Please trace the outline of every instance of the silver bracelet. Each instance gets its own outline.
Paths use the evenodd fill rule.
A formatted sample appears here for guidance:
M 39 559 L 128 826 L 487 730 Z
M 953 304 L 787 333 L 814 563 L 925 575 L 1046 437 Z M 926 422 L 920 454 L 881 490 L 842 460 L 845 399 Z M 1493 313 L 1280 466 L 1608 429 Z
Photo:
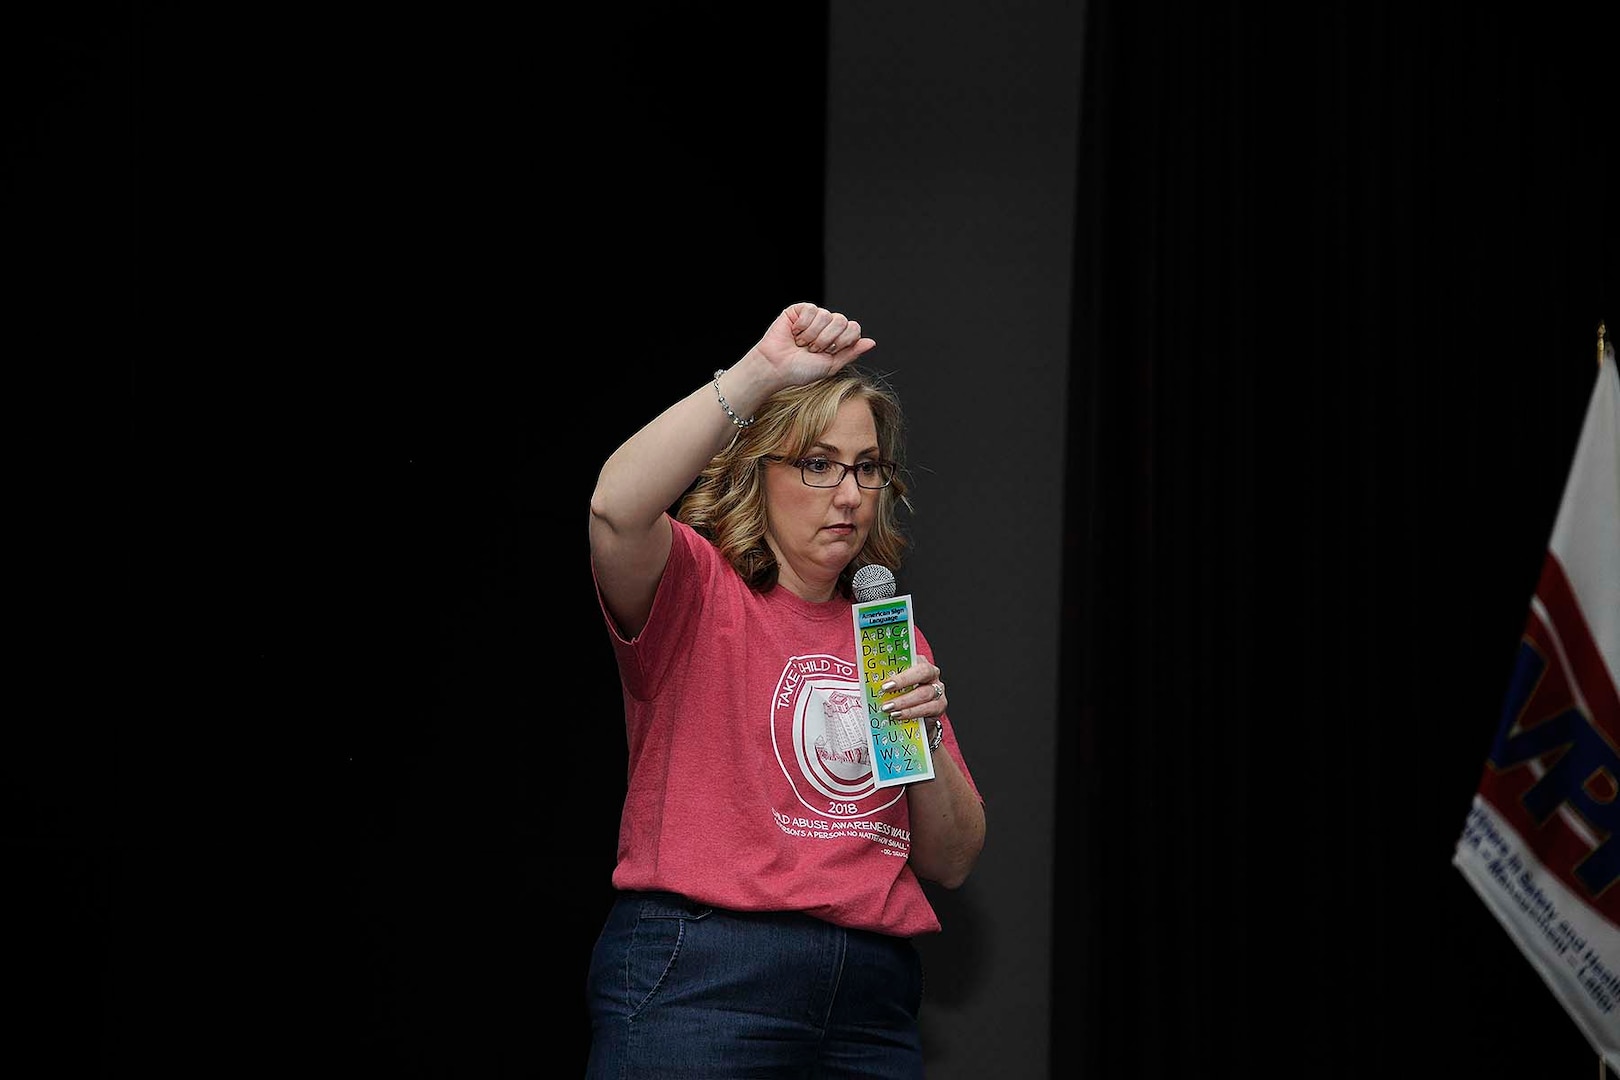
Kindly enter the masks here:
M 723 368 L 716 370 L 712 377 L 714 386 L 719 404 L 734 425 L 740 429 L 744 429 L 755 423 L 757 419 L 757 415 L 746 420 L 741 419 L 733 410 L 721 392 L 718 381 L 727 369 Z
M 942 720 L 935 718 L 935 727 L 934 732 L 929 742 L 929 749 L 931 753 L 938 752 L 943 741 L 944 732 Z

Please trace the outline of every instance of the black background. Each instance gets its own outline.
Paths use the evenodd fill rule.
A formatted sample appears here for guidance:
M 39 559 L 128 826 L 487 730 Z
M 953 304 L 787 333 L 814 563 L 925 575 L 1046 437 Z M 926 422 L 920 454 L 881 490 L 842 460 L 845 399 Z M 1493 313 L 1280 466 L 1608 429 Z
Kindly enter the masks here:
M 4 856 L 22 908 L 6 981 L 12 1026 L 71 1075 L 123 1075 L 135 1065 L 220 1076 L 279 1061 L 303 1075 L 478 1076 L 575 1073 L 584 1053 L 583 964 L 607 898 L 624 764 L 618 692 L 585 567 L 585 504 L 599 461 L 643 419 L 748 345 L 782 305 L 821 291 L 824 64 L 765 80 L 737 40 L 825 51 L 825 17 L 648 8 L 550 16 L 421 10 L 198 13 L 162 5 L 108 5 L 63 16 L 8 16 L 7 214 L 19 448 L 19 699 L 45 697 L 12 726 L 3 768 Z M 1481 761 L 1561 487 L 1591 375 L 1562 358 L 1590 352 L 1596 318 L 1615 319 L 1612 24 L 1558 8 L 1530 20 L 1427 6 L 1281 12 L 1092 3 L 1080 145 L 1063 680 L 1084 702 L 1059 750 L 1080 786 L 1056 793 L 1061 842 L 1056 949 L 1052 1062 L 1107 1075 L 1199 1074 L 1214 1060 L 1274 1076 L 1407 1066 L 1411 1075 L 1568 1073 L 1591 1064 L 1566 1017 L 1445 864 Z M 1478 993 L 1508 990 L 1531 1037 L 1479 1038 Z M 1443 883 L 1352 905 L 1340 874 L 1347 851 L 1372 879 Z M 1202 958 L 1191 984 L 1163 987 L 1161 958 L 1132 950 L 1151 930 L 1165 951 Z M 1429 992 L 1406 947 L 1414 927 L 1430 933 L 1451 994 Z M 1093 880 L 1141 881 L 1135 900 L 1075 890 Z M 803 148 L 799 168 L 763 168 L 785 139 Z

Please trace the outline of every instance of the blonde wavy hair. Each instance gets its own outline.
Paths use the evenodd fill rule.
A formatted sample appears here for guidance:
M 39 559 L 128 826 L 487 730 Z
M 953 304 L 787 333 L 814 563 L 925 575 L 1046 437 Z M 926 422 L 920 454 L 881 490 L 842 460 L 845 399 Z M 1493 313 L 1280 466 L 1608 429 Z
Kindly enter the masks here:
M 758 408 L 754 423 L 739 431 L 730 445 L 713 457 L 681 500 L 676 517 L 710 540 L 755 592 L 766 592 L 778 582 L 778 561 L 765 539 L 767 519 L 762 472 L 771 457 L 792 461 L 804 456 L 833 423 L 840 406 L 854 398 L 868 403 L 874 419 L 880 457 L 896 463 L 896 475 L 889 486 L 871 493 L 879 500 L 874 524 L 860 552 L 840 574 L 837 585 L 839 596 L 853 598 L 851 579 L 862 566 L 877 563 L 897 572 L 911 543 L 900 523 L 900 508 L 911 511 L 904 459 L 905 420 L 898 396 L 883 376 L 850 365 L 823 379 L 777 392 Z

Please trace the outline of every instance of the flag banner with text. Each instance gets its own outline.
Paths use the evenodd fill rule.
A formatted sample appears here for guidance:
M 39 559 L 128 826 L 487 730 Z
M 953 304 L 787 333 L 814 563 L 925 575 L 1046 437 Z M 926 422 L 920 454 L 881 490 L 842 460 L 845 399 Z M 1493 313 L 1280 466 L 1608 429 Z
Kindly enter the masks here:
M 1452 860 L 1611 1069 L 1620 1071 L 1620 386 L 1620 384 L 1612 345 L 1600 367 L 1525 625 L 1495 737 Z

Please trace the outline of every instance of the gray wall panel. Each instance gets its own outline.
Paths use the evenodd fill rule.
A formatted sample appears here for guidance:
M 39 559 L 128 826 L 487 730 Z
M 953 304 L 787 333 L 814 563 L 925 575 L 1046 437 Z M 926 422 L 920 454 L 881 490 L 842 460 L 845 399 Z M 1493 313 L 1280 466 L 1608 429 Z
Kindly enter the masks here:
M 860 4 L 836 0 L 831 5 L 827 138 L 826 303 L 854 314 L 880 343 L 867 360 L 890 375 L 910 407 L 916 544 L 899 584 L 914 596 L 918 620 L 938 649 L 960 738 L 988 807 L 989 839 L 975 876 L 955 894 L 933 889 L 945 933 L 921 940 L 927 980 L 924 1028 L 932 1080 L 1047 1075 L 1054 803 L 1059 787 L 1051 763 L 1063 700 L 1056 682 L 1074 186 L 1084 5 Z

